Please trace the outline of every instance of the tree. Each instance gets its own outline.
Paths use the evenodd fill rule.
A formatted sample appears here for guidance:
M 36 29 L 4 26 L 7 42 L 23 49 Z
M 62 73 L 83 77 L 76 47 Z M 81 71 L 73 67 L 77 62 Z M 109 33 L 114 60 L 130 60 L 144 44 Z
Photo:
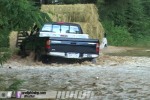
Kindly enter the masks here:
M 143 0 L 99 0 L 98 4 L 100 17 L 102 20 L 113 21 L 115 26 L 122 26 L 122 27 L 126 26 L 128 30 L 134 38 L 139 38 L 139 36 L 144 35 L 148 34 L 146 33 L 148 32 L 144 31 L 148 29 L 148 23 L 146 22 L 149 22 L 145 16 L 144 12 L 144 8 L 146 10 L 145 12 L 148 16 L 149 12 L 149 6 L 142 6 L 144 5 L 148 5 L 143 1 L 147 1 L 148 0 L 141 1 Z
M 0 25 L 1 29 L 5 29 L 3 28 L 7 27 L 7 29 L 11 30 L 22 29 L 20 28 L 24 29 L 28 29 L 34 25 L 32 24 L 36 24 L 35 23 L 39 26 L 41 26 L 41 22 L 44 22 L 45 20 L 46 19 L 41 16 L 41 14 L 42 14 L 39 9 L 38 9 L 33 6 L 32 7 L 33 3 L 34 2 L 31 2 L 27 0 L 0 0 Z
M 42 24 L 47 21 L 51 21 L 51 20 L 48 16 L 48 15 L 42 12 L 36 7 L 33 6 L 34 4 L 35 3 L 30 0 L 0 0 L 0 54 L 1 54 L 0 58 L 0 62 L 1 62 L 3 57 L 4 57 L 5 53 L 4 54 L 5 49 L 3 50 L 2 50 L 3 48 L 2 47 L 8 48 L 9 46 L 9 33 L 13 30 L 30 30 L 31 26 L 32 28 L 34 24 L 38 25 L 40 28 Z M 6 61 L 5 59 L 4 61 Z
M 138 38 L 139 36 L 144 34 L 145 26 L 145 21 L 144 17 L 143 6 L 141 4 L 141 0 L 128 0 L 126 12 L 126 16 L 124 17 L 126 17 L 126 21 L 129 32 L 133 34 L 131 35 L 135 38 Z
M 144 17 L 146 25 L 144 26 L 146 26 L 145 35 L 148 35 L 150 38 L 150 8 L 149 4 L 150 6 L 150 1 L 148 0 L 142 0 L 142 4 L 144 9 L 144 12 L 145 16 Z

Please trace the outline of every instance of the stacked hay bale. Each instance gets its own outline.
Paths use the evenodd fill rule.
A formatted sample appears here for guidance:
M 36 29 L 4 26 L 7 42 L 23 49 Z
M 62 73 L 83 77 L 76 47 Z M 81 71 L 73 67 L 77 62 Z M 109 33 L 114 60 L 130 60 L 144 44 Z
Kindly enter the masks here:
M 15 50 L 16 46 L 17 36 L 17 32 L 15 31 L 13 31 L 10 33 L 9 40 L 10 49 Z
M 48 13 L 50 17 L 51 17 L 54 22 L 72 22 L 80 24 L 83 30 L 83 32 L 89 34 L 91 38 L 94 38 L 101 39 L 103 35 L 104 30 L 100 22 L 99 21 L 99 16 L 97 11 L 98 11 L 95 5 L 93 4 L 76 4 L 74 5 L 42 5 L 41 10 L 46 13 Z

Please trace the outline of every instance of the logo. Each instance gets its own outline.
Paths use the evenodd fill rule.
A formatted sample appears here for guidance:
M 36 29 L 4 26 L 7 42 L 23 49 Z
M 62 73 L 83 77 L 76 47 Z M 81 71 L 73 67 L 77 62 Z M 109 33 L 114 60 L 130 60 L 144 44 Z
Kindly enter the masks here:
M 0 98 L 11 98 L 12 94 L 12 91 L 0 91 Z
M 6 93 L 2 93 L 1 95 L 3 98 L 6 97 Z

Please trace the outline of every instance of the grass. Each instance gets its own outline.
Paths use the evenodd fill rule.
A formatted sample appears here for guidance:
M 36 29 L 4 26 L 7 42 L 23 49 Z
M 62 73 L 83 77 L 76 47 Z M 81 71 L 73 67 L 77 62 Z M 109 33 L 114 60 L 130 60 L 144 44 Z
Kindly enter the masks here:
M 6 84 L 5 76 L 2 76 L 1 74 L 0 79 L 0 90 L 3 91 L 14 91 L 19 90 L 20 87 L 24 81 L 23 80 L 13 79 L 13 82 L 9 87 L 8 84 Z M 9 81 L 8 79 L 7 81 Z
M 14 91 L 19 90 L 19 88 L 22 84 L 24 81 L 22 80 L 14 80 L 14 82 L 5 90 L 8 91 Z
M 0 68 L 2 66 L 4 62 L 8 62 L 6 61 L 11 57 L 12 53 L 10 49 L 5 47 L 1 47 L 0 50 Z

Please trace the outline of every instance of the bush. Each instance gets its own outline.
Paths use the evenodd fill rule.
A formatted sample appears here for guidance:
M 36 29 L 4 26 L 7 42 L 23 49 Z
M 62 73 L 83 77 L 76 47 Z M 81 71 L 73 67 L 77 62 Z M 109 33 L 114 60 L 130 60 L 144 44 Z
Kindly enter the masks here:
M 35 24 L 39 27 L 41 27 L 43 23 L 48 22 L 52 21 L 51 20 L 47 14 L 42 12 L 36 7 L 32 6 L 34 5 L 34 2 L 29 2 L 33 0 L 0 0 L 0 50 L 1 48 L 0 55 L 0 64 L 1 64 L 7 60 L 9 53 L 9 34 L 10 32 L 16 30 L 14 31 L 25 30 L 30 30 Z M 5 48 L 8 48 L 8 50 L 4 51 Z
M 80 3 L 80 0 L 62 0 L 62 3 L 67 4 L 73 4 Z
M 10 58 L 11 54 L 9 47 L 8 49 L 9 45 L 9 32 L 7 30 L 3 30 L 3 32 L 1 29 L 0 34 L 0 66 L 2 66 L 2 64 L 8 60 Z M 3 34 L 2 35 L 2 33 L 3 33 Z
M 115 26 L 113 22 L 108 21 L 104 21 L 106 22 L 103 22 L 103 25 L 105 29 L 105 31 L 107 34 L 108 44 L 116 46 L 128 46 L 133 45 L 134 40 L 133 39 L 132 37 L 126 28 L 127 27 Z
M 9 47 L 9 34 L 10 32 L 6 30 L 0 30 L 0 48 L 3 47 Z
M 81 0 L 81 3 L 92 3 L 96 4 L 97 2 L 97 0 Z
M 136 40 L 134 43 L 135 46 L 139 47 L 143 47 L 150 48 L 150 36 L 141 36 L 137 39 Z
M 9 48 L 1 47 L 0 50 L 0 65 L 3 66 L 1 65 L 5 62 L 10 58 L 12 53 L 11 52 Z
M 14 83 L 13 83 L 5 90 L 8 91 L 15 91 L 19 90 L 20 87 L 24 81 L 25 80 L 15 80 Z

